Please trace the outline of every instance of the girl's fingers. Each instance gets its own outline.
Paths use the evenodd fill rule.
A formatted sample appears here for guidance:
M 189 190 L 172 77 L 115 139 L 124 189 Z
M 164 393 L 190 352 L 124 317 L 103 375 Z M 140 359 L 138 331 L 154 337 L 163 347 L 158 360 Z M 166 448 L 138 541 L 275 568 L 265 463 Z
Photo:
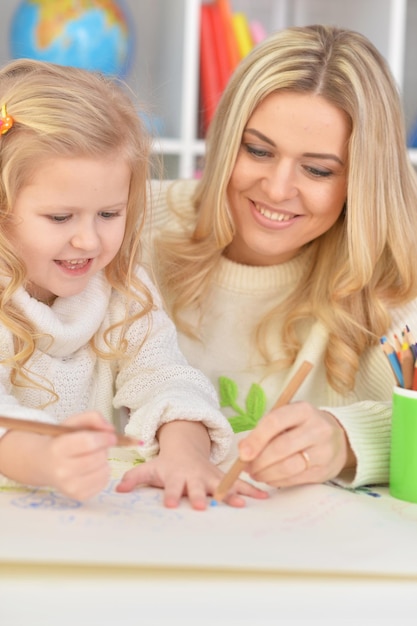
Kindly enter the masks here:
M 60 487 L 60 491 L 69 497 L 82 501 L 87 500 L 102 491 L 106 486 L 110 478 L 110 469 L 108 468 L 102 467 L 100 468 L 88 473 L 76 476 L 73 480 L 69 480 Z
M 205 510 L 207 507 L 207 491 L 205 485 L 202 481 L 194 479 L 189 479 L 185 484 L 177 481 L 168 483 L 165 489 L 164 502 L 165 506 L 169 506 L 168 502 L 172 502 L 172 506 L 178 506 L 182 496 L 186 495 L 193 509 L 198 510 Z
M 121 480 L 116 487 L 116 491 L 122 493 L 129 492 L 139 485 L 161 487 L 163 486 L 162 481 L 158 481 L 159 485 L 155 483 L 155 474 L 152 468 L 152 462 L 147 462 L 140 465 L 129 470 L 123 475 Z
M 81 430 L 76 432 L 59 436 L 54 439 L 53 446 L 56 456 L 60 456 L 63 454 L 68 457 L 79 457 L 93 454 L 99 451 L 105 451 L 116 444 L 116 436 L 114 432 L 108 431 L 103 432 L 99 431 Z
M 86 455 L 64 459 L 61 458 L 56 464 L 52 480 L 53 485 L 66 495 L 80 500 L 84 500 L 98 493 L 105 488 L 110 478 L 110 465 L 108 461 L 106 450 L 89 455 Z
M 264 499 L 269 497 L 268 492 L 255 486 L 241 479 L 236 482 L 235 489 L 239 494 L 253 498 L 258 499 Z
M 65 420 L 62 424 L 83 430 L 81 429 L 95 429 L 99 431 L 103 431 L 114 432 L 115 430 L 114 426 L 110 423 L 97 411 L 87 411 L 80 414 L 74 415 Z
M 219 469 L 212 473 L 210 479 L 201 475 L 186 479 L 182 472 L 170 473 L 165 477 L 161 475 L 156 460 L 145 463 L 126 472 L 116 487 L 116 492 L 123 493 L 132 491 L 137 486 L 150 486 L 164 489 L 163 504 L 169 508 L 176 508 L 183 497 L 187 497 L 193 509 L 198 510 L 206 510 L 209 500 L 220 480 L 221 474 Z M 258 487 L 244 480 L 238 480 L 231 491 L 223 500 L 229 505 L 236 507 L 246 506 L 244 496 L 260 499 L 267 498 L 269 494 Z
M 235 493 L 229 493 L 223 500 L 223 502 L 229 506 L 236 508 L 242 508 L 246 506 L 246 502 L 244 498 L 239 495 Z M 216 504 L 215 500 L 212 504 Z
M 246 500 L 242 496 L 258 499 L 265 499 L 269 497 L 269 493 L 261 489 L 242 479 L 239 479 L 223 500 L 227 505 L 234 507 L 242 507 L 246 505 Z

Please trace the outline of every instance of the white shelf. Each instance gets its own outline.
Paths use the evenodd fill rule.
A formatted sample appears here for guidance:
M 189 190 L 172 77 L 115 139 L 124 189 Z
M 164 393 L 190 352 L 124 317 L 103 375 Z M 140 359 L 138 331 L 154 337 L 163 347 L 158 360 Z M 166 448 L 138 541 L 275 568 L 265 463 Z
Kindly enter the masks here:
M 201 4 L 204 0 L 120 0 L 127 8 L 135 34 L 136 51 L 128 81 L 141 101 L 149 106 L 151 116 L 156 118 L 159 136 L 154 139 L 154 151 L 165 156 L 165 177 L 192 177 L 204 150 L 204 141 L 198 138 L 199 68 L 199 20 Z M 417 73 L 414 68 L 417 50 L 417 0 L 320 0 L 230 0 L 233 11 L 244 11 L 250 20 L 259 19 L 269 33 L 290 25 L 303 25 L 315 23 L 330 23 L 360 31 L 372 41 L 388 61 L 401 93 L 408 127 L 415 123 L 417 116 Z M 8 0 L 2 3 L 2 18 L 0 24 L 0 64 L 8 62 L 8 28 L 12 15 L 21 0 Z M 410 158 L 417 167 L 417 150 L 410 150 Z
M 273 0 L 230 0 L 233 11 L 244 11 L 250 19 L 261 19 L 269 32 L 291 25 L 300 25 L 314 23 L 335 23 L 364 33 L 378 48 L 388 61 L 403 98 L 406 115 L 410 126 L 417 113 L 417 81 L 408 91 L 406 82 L 409 77 L 406 70 L 407 49 L 417 29 L 417 0 L 351 0 L 347 3 L 342 0 Z M 175 171 L 171 172 L 168 166 L 167 177 L 193 177 L 196 166 L 196 159 L 204 154 L 204 141 L 197 139 L 198 84 L 199 76 L 198 60 L 199 48 L 199 15 L 201 0 L 184 0 L 184 8 L 183 75 L 181 95 L 182 109 L 180 131 L 179 136 L 175 139 L 162 138 L 155 141 L 155 150 L 169 157 L 177 157 L 176 162 L 169 161 Z M 417 150 L 410 150 L 410 158 L 417 167 Z
M 409 149 L 409 151 L 410 159 L 414 166 L 417 166 L 417 149 Z
M 179 154 L 184 147 L 184 143 L 181 139 L 177 139 L 163 138 L 158 139 L 154 139 L 154 150 L 160 154 Z M 190 141 L 188 146 L 190 151 L 197 156 L 204 155 L 205 149 L 205 144 L 204 140 L 200 139 L 195 139 Z

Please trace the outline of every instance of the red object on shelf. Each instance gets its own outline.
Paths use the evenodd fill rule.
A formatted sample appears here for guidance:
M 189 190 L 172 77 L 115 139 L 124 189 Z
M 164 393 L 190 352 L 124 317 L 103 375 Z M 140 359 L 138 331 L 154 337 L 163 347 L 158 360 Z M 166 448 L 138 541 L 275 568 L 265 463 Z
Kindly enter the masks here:
M 215 111 L 219 100 L 235 68 L 240 61 L 241 56 L 233 22 L 233 15 L 228 0 L 215 0 L 201 4 L 200 23 L 200 135 L 205 136 Z
M 215 0 L 215 4 L 217 5 L 223 22 L 223 27 L 226 39 L 226 42 L 231 70 L 233 72 L 240 60 L 240 54 L 234 30 L 232 16 L 232 12 L 229 0 Z
M 212 22 L 213 35 L 215 43 L 215 47 L 217 67 L 221 89 L 223 91 L 233 71 L 233 67 L 230 58 L 227 40 L 228 35 L 226 29 L 219 5 L 216 2 L 210 5 L 210 14 Z
M 208 127 L 212 118 L 223 88 L 220 78 L 217 59 L 216 42 L 216 38 L 214 32 L 214 21 L 212 17 L 213 4 L 203 4 L 201 6 L 200 37 L 200 82 L 201 128 L 203 135 L 207 132 Z

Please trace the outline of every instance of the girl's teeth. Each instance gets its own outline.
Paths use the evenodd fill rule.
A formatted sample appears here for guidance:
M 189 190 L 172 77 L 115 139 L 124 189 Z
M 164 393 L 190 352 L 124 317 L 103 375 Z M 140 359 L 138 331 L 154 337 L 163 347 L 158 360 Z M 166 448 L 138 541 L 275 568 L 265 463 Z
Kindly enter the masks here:
M 59 262 L 66 267 L 69 268 L 80 268 L 88 264 L 88 259 L 80 259 L 82 260 L 64 261 Z

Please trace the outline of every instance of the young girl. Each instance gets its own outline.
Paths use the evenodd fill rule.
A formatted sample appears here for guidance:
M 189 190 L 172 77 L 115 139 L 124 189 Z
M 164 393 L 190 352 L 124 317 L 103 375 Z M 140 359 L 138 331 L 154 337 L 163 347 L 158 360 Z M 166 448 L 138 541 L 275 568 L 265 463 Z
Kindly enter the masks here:
M 397 88 L 385 60 L 372 43 L 357 32 L 320 25 L 282 30 L 258 45 L 240 64 L 225 90 L 209 130 L 204 171 L 201 180 L 156 184 L 152 228 L 163 231 L 157 246 L 152 249 L 159 285 L 180 332 L 180 345 L 190 363 L 202 369 L 218 387 L 222 406 L 237 430 L 249 431 L 240 445 L 240 455 L 252 477 L 278 487 L 331 480 L 352 486 L 388 481 L 392 390 L 396 381 L 379 341 L 383 335 L 399 337 L 407 324 L 417 333 L 417 267 L 414 256 L 417 227 L 417 180 L 407 154 L 402 109 Z M 290 405 L 260 417 L 274 405 L 284 386 L 305 358 L 313 363 L 313 369 Z
M 190 367 L 178 349 L 174 327 L 162 309 L 157 292 L 140 265 L 140 232 L 145 213 L 146 188 L 149 172 L 150 144 L 134 105 L 122 86 L 109 79 L 78 69 L 25 60 L 12 61 L 0 74 L 0 416 L 61 422 L 79 429 L 74 433 L 53 437 L 12 430 L 0 433 L 0 473 L 18 482 L 51 486 L 72 497 L 85 500 L 103 488 L 109 477 L 107 449 L 116 443 L 113 424 L 118 410 L 127 407 L 130 418 L 125 432 L 143 442 L 140 451 L 146 460 L 158 456 L 139 467 L 138 482 L 165 488 L 164 505 L 176 507 L 182 495 L 187 495 L 194 509 L 203 509 L 222 472 L 214 465 L 223 460 L 230 446 L 230 427 L 218 408 L 215 392 L 206 378 L 197 370 Z M 241 494 L 259 495 L 256 489 L 241 483 Z M 228 502 L 239 507 L 244 500 L 235 492 Z M 119 487 L 120 492 L 132 486 L 129 475 Z

